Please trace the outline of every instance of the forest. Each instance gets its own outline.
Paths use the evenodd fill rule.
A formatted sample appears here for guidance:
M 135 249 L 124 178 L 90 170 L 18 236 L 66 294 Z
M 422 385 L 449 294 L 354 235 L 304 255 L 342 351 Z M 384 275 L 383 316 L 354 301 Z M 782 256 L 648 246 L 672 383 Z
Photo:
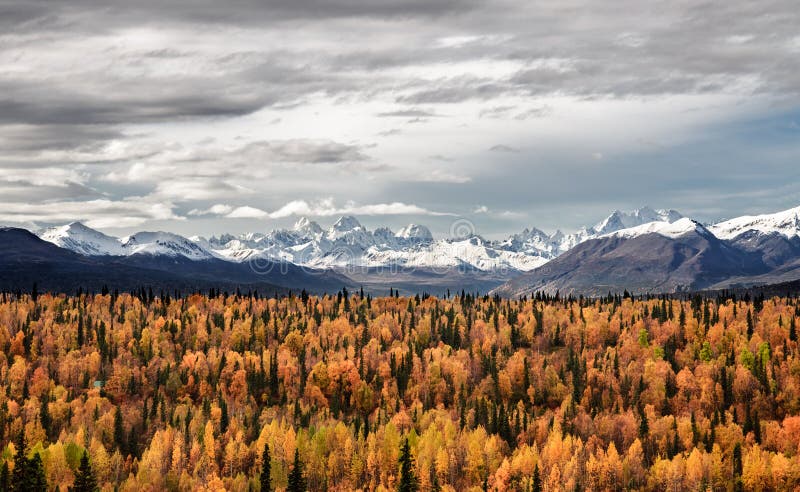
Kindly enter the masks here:
M 141 289 L 134 292 L 0 294 L 0 479 L 1 490 L 150 491 L 282 491 L 425 491 L 796 490 L 800 485 L 800 355 L 796 325 L 800 302 L 792 297 L 632 297 L 626 294 L 590 299 L 540 295 L 512 300 L 461 292 L 446 296 L 377 297 L 346 291 L 315 297 L 304 292 L 273 298 L 243 292 L 178 295 Z

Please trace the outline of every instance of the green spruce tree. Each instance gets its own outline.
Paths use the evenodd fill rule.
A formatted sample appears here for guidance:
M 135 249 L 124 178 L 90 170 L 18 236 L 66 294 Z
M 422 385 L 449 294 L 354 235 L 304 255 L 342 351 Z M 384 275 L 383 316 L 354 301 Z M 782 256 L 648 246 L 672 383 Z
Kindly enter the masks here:
M 531 490 L 533 492 L 542 492 L 542 482 L 539 468 L 538 463 L 536 463 L 533 474 Z
M 293 467 L 288 478 L 288 486 L 286 490 L 288 492 L 306 492 L 307 488 L 305 479 L 303 475 L 303 465 L 299 455 L 299 450 L 296 448 L 295 453 Z
M 28 474 L 28 461 L 26 455 L 27 444 L 25 439 L 24 430 L 21 431 L 15 444 L 16 452 L 14 459 L 14 465 L 11 483 L 11 490 L 18 491 L 28 490 L 24 488 L 26 483 Z
M 0 489 L 4 492 L 10 490 L 10 472 L 7 461 L 3 461 L 2 467 L 0 467 Z
M 72 491 L 75 492 L 94 492 L 98 490 L 97 483 L 92 471 L 87 452 L 84 450 L 77 473 L 76 474 Z
M 126 451 L 127 437 L 124 428 L 123 420 L 119 406 L 117 406 L 115 410 L 114 419 L 114 440 L 117 447 L 120 451 L 123 456 L 127 455 Z
M 271 483 L 271 458 L 270 454 L 269 445 L 265 443 L 262 455 L 262 468 L 260 476 L 260 488 L 261 492 L 272 492 Z
M 417 478 L 414 473 L 414 463 L 411 454 L 408 440 L 407 437 L 401 447 L 401 452 L 399 460 L 400 470 L 400 480 L 398 486 L 398 492 L 416 492 L 419 490 L 419 486 Z
M 41 458 L 39 453 L 36 453 L 32 458 L 28 460 L 27 473 L 24 490 L 29 491 L 48 491 L 48 486 Z

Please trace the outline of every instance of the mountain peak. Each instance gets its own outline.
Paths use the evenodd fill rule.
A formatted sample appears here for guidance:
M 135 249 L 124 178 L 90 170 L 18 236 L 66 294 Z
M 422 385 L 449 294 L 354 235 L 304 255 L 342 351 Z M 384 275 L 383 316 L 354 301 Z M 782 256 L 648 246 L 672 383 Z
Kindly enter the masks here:
M 80 222 L 76 221 L 60 226 L 52 227 L 44 230 L 39 233 L 40 238 L 61 247 L 69 249 L 82 254 L 95 255 L 118 255 L 122 254 L 121 245 L 118 239 L 104 234 L 87 226 Z
M 358 228 L 362 226 L 358 220 L 353 216 L 348 215 L 340 217 L 333 225 L 331 229 L 338 231 L 349 231 Z
M 295 231 L 300 232 L 313 233 L 311 234 L 321 233 L 322 229 L 317 222 L 309 220 L 306 216 L 302 217 L 294 224 L 293 229 Z
M 413 239 L 425 241 L 432 241 L 433 237 L 431 231 L 425 226 L 414 224 L 409 224 L 398 231 L 394 236 L 405 239 Z
M 706 228 L 696 221 L 688 218 L 681 218 L 674 222 L 660 221 L 655 221 L 632 227 L 623 229 L 609 233 L 603 236 L 613 236 L 627 238 L 637 237 L 649 234 L 658 234 L 665 237 L 676 238 L 692 232 L 704 234 L 708 232 Z
M 78 221 L 72 221 L 62 227 L 69 229 L 86 230 L 90 230 L 94 232 L 98 232 L 82 223 L 84 222 Z
M 676 211 L 671 209 L 663 209 L 655 210 L 648 206 L 644 206 L 633 211 L 625 212 L 619 210 L 615 210 L 605 219 L 593 227 L 595 234 L 600 235 L 608 234 L 619 230 L 626 229 L 654 222 L 660 222 L 671 223 L 683 218 L 683 215 Z
M 155 256 L 161 255 L 174 257 L 181 256 L 195 260 L 212 258 L 214 255 L 195 242 L 177 234 L 161 231 L 152 232 L 150 231 L 142 231 L 121 239 L 122 247 L 130 254 L 147 254 Z
M 749 231 L 753 231 L 764 234 L 776 233 L 791 238 L 800 236 L 800 207 L 793 208 L 772 214 L 754 215 L 742 216 L 715 224 L 710 227 L 714 234 L 721 239 L 732 239 Z

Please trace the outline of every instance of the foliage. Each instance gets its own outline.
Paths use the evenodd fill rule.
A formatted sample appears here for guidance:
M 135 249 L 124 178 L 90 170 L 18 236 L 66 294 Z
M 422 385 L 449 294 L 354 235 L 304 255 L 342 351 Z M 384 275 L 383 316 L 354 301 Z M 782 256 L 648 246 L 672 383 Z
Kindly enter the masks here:
M 592 490 L 791 490 L 800 487 L 800 360 L 796 329 L 800 306 L 796 298 L 639 298 L 612 296 L 589 300 L 540 295 L 514 300 L 474 295 L 370 298 L 359 293 L 271 298 L 243 292 L 180 296 L 142 290 L 138 292 L 68 295 L 0 293 L 0 443 L 0 484 L 4 490 L 39 490 L 45 482 L 51 490 L 213 490 L 384 490 Z

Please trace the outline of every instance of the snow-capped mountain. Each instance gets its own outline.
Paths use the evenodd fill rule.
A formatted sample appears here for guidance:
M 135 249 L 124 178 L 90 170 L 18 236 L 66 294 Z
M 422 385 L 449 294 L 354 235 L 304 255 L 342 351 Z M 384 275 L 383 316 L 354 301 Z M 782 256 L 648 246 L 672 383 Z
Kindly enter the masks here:
M 282 260 L 297 264 L 326 268 L 350 266 L 375 267 L 390 266 L 441 268 L 467 266 L 484 271 L 529 271 L 564 253 L 584 241 L 618 230 L 655 221 L 667 223 L 680 219 L 682 215 L 673 210 L 655 210 L 645 207 L 632 212 L 616 211 L 593 227 L 583 229 L 573 234 L 565 234 L 559 231 L 549 235 L 536 228 L 527 229 L 504 240 L 490 241 L 480 237 L 435 239 L 427 227 L 411 223 L 394 234 L 389 228 L 379 228 L 373 231 L 367 229 L 353 216 L 343 216 L 326 230 L 307 218 L 301 218 L 291 230 L 276 230 L 263 235 L 223 236 L 209 239 L 208 245 L 217 255 L 236 261 L 244 261 L 255 256 Z
M 710 235 L 709 231 L 700 223 L 688 218 L 682 218 L 674 222 L 660 222 L 656 221 L 604 234 L 597 237 L 610 237 L 633 238 L 651 234 L 656 234 L 673 239 L 693 232 L 704 235 Z
M 119 238 L 112 237 L 90 228 L 79 222 L 72 222 L 65 225 L 46 229 L 40 232 L 40 238 L 63 248 L 71 250 L 77 253 L 89 256 L 119 256 L 126 255 Z
M 547 257 L 504 249 L 495 244 L 477 236 L 456 240 L 445 239 L 435 240 L 427 227 L 415 224 L 411 224 L 402 228 L 396 233 L 384 227 L 369 231 L 353 217 L 345 216 L 336 221 L 329 229 L 324 230 L 317 224 L 305 218 L 299 220 L 293 229 L 285 230 L 276 230 L 264 235 L 223 236 L 209 239 L 205 244 L 216 254 L 234 261 L 245 261 L 255 257 L 275 259 L 297 264 L 323 268 L 332 268 L 353 266 L 364 267 L 377 267 L 394 266 L 405 267 L 450 268 L 466 266 L 480 270 L 498 270 L 527 271 L 547 261 Z
M 490 241 L 476 235 L 470 237 L 435 239 L 427 226 L 410 224 L 395 232 L 385 227 L 369 231 L 354 216 L 343 216 L 326 229 L 304 216 L 291 229 L 279 229 L 264 233 L 256 232 L 239 235 L 224 234 L 207 239 L 200 237 L 185 238 L 176 234 L 161 232 L 140 232 L 124 238 L 111 237 L 76 222 L 39 232 L 42 239 L 84 255 L 93 256 L 126 256 L 143 254 L 185 257 L 194 260 L 217 258 L 235 262 L 263 259 L 319 268 L 400 266 L 441 269 L 467 267 L 481 271 L 506 272 L 524 272 L 538 267 L 587 240 L 653 219 L 665 224 L 682 216 L 673 210 L 655 211 L 647 207 L 629 213 L 616 211 L 593 227 L 583 228 L 574 234 L 565 234 L 559 231 L 549 235 L 539 229 L 531 228 L 502 240 Z
M 655 210 L 646 206 L 632 212 L 623 212 L 616 210 L 608 217 L 596 225 L 591 229 L 591 233 L 595 236 L 599 236 L 620 230 L 627 229 L 649 223 L 657 222 L 662 223 L 671 223 L 683 218 L 683 215 L 676 211 L 671 209 L 665 210 L 666 209 Z
M 507 239 L 494 244 L 497 248 L 538 256 L 547 259 L 552 259 L 559 256 L 585 241 L 618 231 L 650 223 L 658 223 L 669 224 L 684 217 L 678 211 L 661 209 L 655 210 L 646 206 L 630 212 L 615 210 L 607 217 L 592 227 L 584 227 L 574 233 L 566 234 L 558 230 L 550 236 L 537 228 L 526 229 L 520 234 L 514 234 Z
M 558 231 L 550 234 L 533 227 L 499 240 L 488 240 L 476 234 L 463 238 L 436 238 L 424 225 L 410 224 L 395 232 L 384 226 L 371 231 L 352 216 L 341 217 L 327 229 L 307 218 L 302 218 L 291 228 L 237 235 L 225 234 L 208 238 L 182 236 L 165 232 L 140 232 L 124 238 L 114 238 L 76 222 L 39 231 L 39 238 L 82 256 L 139 266 L 151 264 L 148 256 L 170 260 L 152 262 L 197 270 L 194 274 L 209 275 L 209 269 L 240 279 L 257 273 L 251 266 L 282 264 L 297 269 L 299 279 L 307 269 L 322 270 L 374 287 L 405 282 L 406 288 L 455 287 L 457 282 L 467 282 L 479 289 L 490 289 L 515 278 L 496 292 L 516 294 L 551 289 L 594 294 L 630 287 L 644 293 L 782 282 L 800 279 L 800 207 L 772 214 L 741 217 L 706 226 L 675 211 L 643 208 L 630 212 L 615 211 L 597 224 L 568 234 Z
M 699 223 L 687 218 L 673 222 L 653 222 L 617 231 L 583 242 L 568 252 L 532 271 L 520 274 L 499 287 L 493 292 L 506 296 L 521 296 L 540 291 L 565 294 L 597 296 L 613 292 L 655 293 L 686 292 L 709 288 L 737 276 L 750 277 L 767 273 L 769 268 L 760 258 L 719 239 Z
M 140 232 L 119 240 L 126 255 L 143 254 L 147 254 L 157 256 L 161 255 L 173 257 L 180 256 L 195 260 L 200 260 L 209 259 L 215 257 L 213 253 L 196 242 L 176 234 L 164 232 Z
M 86 256 L 128 256 L 136 254 L 147 254 L 157 256 L 183 257 L 194 260 L 208 259 L 217 256 L 196 241 L 188 239 L 176 234 L 165 232 L 140 232 L 124 238 L 117 238 L 109 236 L 90 228 L 79 222 L 73 222 L 62 226 L 45 229 L 38 234 L 40 238 L 56 245 Z
M 769 234 L 776 233 L 788 238 L 794 238 L 800 236 L 800 207 L 790 209 L 772 214 L 768 214 L 752 216 L 744 216 L 717 223 L 710 227 L 711 231 L 720 239 L 732 239 L 751 231 L 763 234 Z
M 427 227 L 415 224 L 410 224 L 402 228 L 394 235 L 396 237 L 408 240 L 413 240 L 422 243 L 429 243 L 433 241 L 433 237 L 431 232 Z

